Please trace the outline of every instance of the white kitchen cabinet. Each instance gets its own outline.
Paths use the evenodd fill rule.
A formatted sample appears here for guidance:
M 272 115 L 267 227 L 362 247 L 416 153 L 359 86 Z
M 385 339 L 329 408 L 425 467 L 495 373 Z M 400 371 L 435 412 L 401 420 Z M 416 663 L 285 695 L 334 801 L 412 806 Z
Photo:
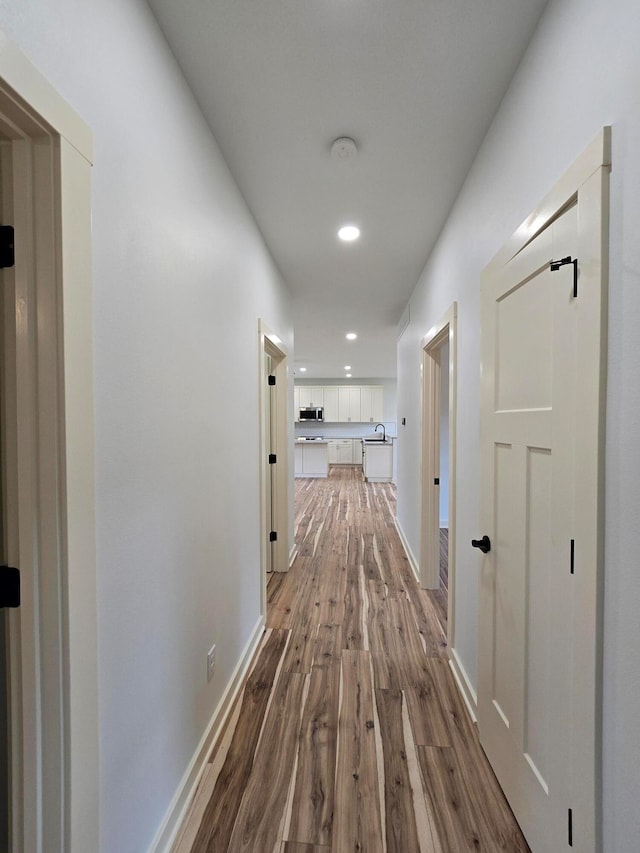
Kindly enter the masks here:
M 360 422 L 361 418 L 361 387 L 339 387 L 338 392 L 338 410 L 340 422 Z
M 325 386 L 323 390 L 324 408 L 324 422 L 339 422 L 338 386 Z
M 324 387 L 308 386 L 301 386 L 303 385 L 298 386 L 299 394 L 299 408 L 316 407 L 324 407 Z
M 306 407 L 324 407 L 324 422 L 329 423 L 347 422 L 358 423 L 375 423 L 383 421 L 383 386 L 312 386 L 294 385 L 294 420 L 299 421 L 299 409 Z
M 390 482 L 393 478 L 393 443 L 381 442 L 374 442 L 366 443 L 364 447 L 363 468 L 365 479 L 372 482 Z
M 337 464 L 353 464 L 353 439 L 344 439 L 338 441 L 337 452 Z
M 362 444 L 360 439 L 328 439 L 328 458 L 329 464 L 349 464 L 362 465 Z
M 295 475 L 301 477 L 321 477 L 326 478 L 328 475 L 328 443 L 325 441 L 320 442 L 314 441 L 300 441 L 295 444 L 294 452 L 295 466 Z
M 374 423 L 383 421 L 383 390 L 382 386 L 361 386 L 361 421 Z

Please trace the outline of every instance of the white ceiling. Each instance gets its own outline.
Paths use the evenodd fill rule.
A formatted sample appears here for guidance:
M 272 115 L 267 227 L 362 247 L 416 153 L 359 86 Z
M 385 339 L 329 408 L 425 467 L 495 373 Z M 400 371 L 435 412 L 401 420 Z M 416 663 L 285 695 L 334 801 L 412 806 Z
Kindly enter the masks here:
M 274 258 L 295 298 L 295 367 L 307 366 L 306 379 L 344 377 L 344 364 L 351 364 L 354 378 L 396 376 L 396 327 L 422 268 L 544 8 L 547 0 L 149 0 Z M 331 142 L 339 136 L 351 136 L 359 147 L 355 161 L 338 162 L 330 157 Z M 342 244 L 336 237 L 337 228 L 348 221 L 358 224 L 363 234 L 356 243 Z M 346 331 L 359 333 L 354 344 L 344 340 Z

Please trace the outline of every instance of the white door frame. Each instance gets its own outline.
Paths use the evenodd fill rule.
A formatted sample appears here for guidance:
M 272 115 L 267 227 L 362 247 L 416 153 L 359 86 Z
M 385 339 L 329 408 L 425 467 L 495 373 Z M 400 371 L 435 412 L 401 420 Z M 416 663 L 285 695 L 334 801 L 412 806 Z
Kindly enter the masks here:
M 3 155 L 12 175 L 12 211 L 16 236 L 16 265 L 7 278 L 4 367 L 7 392 L 4 411 L 8 490 L 14 497 L 7 519 L 8 557 L 21 571 L 23 605 L 9 615 L 12 781 L 12 850 L 39 851 L 51 847 L 76 853 L 99 849 L 97 645 L 96 594 L 90 200 L 91 132 L 27 59 L 0 32 L 0 108 L 3 136 L 10 138 Z
M 589 320 L 578 326 L 577 361 L 580 375 L 593 381 L 577 382 L 576 405 L 581 420 L 575 435 L 575 457 L 582 462 L 576 466 L 574 529 L 575 551 L 573 643 L 566 653 L 571 657 L 573 670 L 572 697 L 573 702 L 570 773 L 574 835 L 573 842 L 577 849 L 594 853 L 601 849 L 601 821 L 602 620 L 604 556 L 604 465 L 609 204 L 609 176 L 611 160 L 611 128 L 605 127 L 519 228 L 482 273 L 482 281 L 491 280 L 569 205 L 577 200 L 578 212 L 579 308 Z M 479 655 L 479 695 L 490 690 L 491 673 L 487 660 Z M 490 393 L 492 378 L 482 373 L 481 394 Z M 489 570 L 489 561 L 483 561 L 480 584 Z M 481 511 L 478 531 L 485 532 L 486 523 Z M 479 649 L 482 645 L 480 632 L 486 629 L 479 618 Z
M 457 305 L 455 301 L 440 319 L 422 339 L 422 473 L 421 563 L 420 576 L 422 588 L 438 590 L 440 583 L 440 491 L 435 481 L 440 475 L 441 347 L 449 341 L 449 464 L 448 471 L 449 493 L 449 529 L 448 544 L 449 580 L 447 630 L 449 647 L 453 647 L 454 631 L 455 562 L 456 506 L 456 451 L 457 383 Z
M 289 567 L 289 436 L 288 354 L 282 339 L 267 326 L 260 318 L 258 322 L 259 352 L 259 424 L 261 516 L 261 614 L 266 617 L 267 548 L 272 548 L 271 571 L 286 572 Z M 264 382 L 267 355 L 272 357 L 272 371 L 276 378 L 275 393 L 272 399 L 270 422 L 267 422 L 267 408 L 265 399 L 268 389 Z M 270 479 L 268 456 L 270 451 L 269 441 L 271 431 L 271 446 L 275 451 L 277 459 L 275 471 L 275 499 L 271 504 L 271 518 L 268 517 L 269 502 L 267 498 L 267 490 Z M 278 535 L 276 542 L 270 544 L 269 537 L 272 523 Z

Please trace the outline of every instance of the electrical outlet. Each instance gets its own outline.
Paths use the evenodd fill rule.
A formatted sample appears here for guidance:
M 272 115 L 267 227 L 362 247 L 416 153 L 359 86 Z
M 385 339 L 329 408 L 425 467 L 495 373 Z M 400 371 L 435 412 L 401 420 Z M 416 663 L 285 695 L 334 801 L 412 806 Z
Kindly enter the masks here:
M 213 676 L 216 663 L 216 648 L 215 643 L 209 651 L 207 655 L 207 681 L 211 681 Z

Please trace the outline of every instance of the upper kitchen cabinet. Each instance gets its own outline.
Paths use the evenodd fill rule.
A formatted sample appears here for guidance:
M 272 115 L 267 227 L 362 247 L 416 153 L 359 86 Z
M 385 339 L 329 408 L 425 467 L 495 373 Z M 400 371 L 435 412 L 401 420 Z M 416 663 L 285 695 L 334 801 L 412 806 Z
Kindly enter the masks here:
M 361 422 L 381 422 L 383 419 L 383 388 L 378 386 L 362 386 L 360 390 L 361 394 Z
M 325 422 L 339 422 L 339 400 L 338 387 L 334 386 L 324 386 L 324 418 Z
M 306 386 L 298 386 L 299 394 L 299 408 L 316 407 L 324 407 L 324 387 Z
M 340 387 L 338 390 L 338 420 L 341 422 L 361 422 L 361 387 Z
M 299 422 L 299 409 L 304 408 L 324 408 L 324 423 L 375 423 L 383 421 L 383 386 L 366 385 L 362 386 L 340 386 L 336 385 L 326 386 L 316 386 L 294 385 L 294 419 Z

